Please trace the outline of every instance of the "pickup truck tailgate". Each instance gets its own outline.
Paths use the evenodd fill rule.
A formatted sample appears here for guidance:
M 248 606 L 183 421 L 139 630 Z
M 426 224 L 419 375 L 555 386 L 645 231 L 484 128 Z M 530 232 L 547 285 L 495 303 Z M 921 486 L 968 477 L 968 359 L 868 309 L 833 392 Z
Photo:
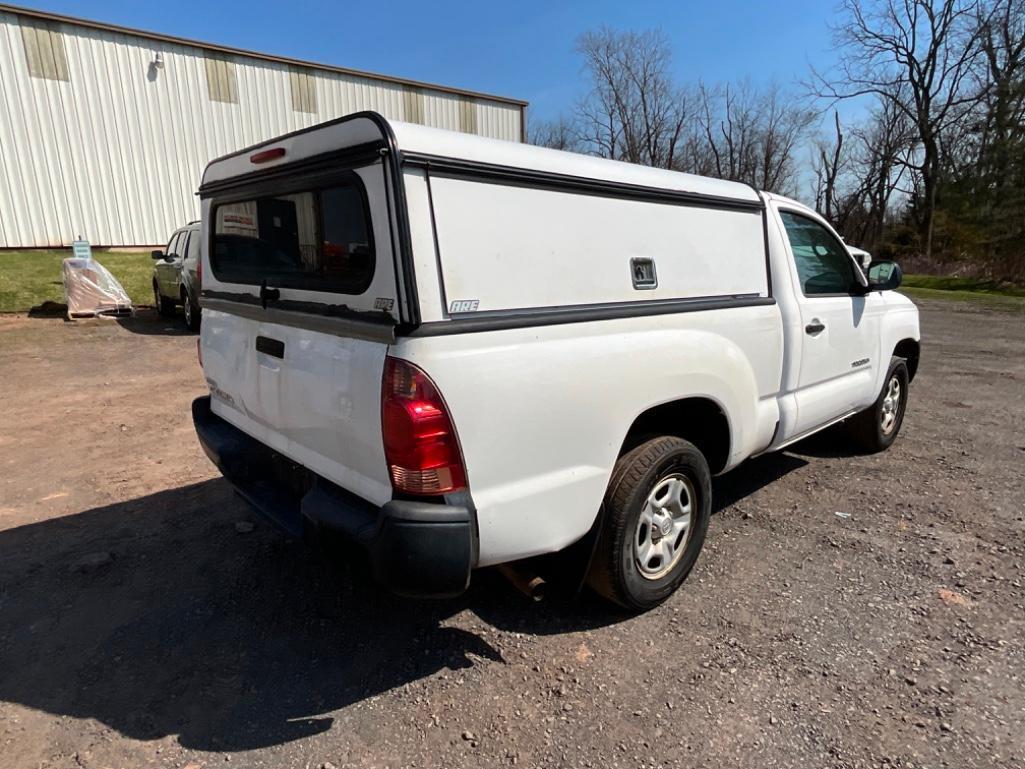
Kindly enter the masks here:
M 212 412 L 261 442 L 368 501 L 380 505 L 391 499 L 391 488 L 383 449 L 380 412 L 382 374 L 387 348 L 385 343 L 341 336 L 277 323 L 254 320 L 224 311 L 206 309 L 203 316 L 202 353 L 204 372 L 212 393 Z

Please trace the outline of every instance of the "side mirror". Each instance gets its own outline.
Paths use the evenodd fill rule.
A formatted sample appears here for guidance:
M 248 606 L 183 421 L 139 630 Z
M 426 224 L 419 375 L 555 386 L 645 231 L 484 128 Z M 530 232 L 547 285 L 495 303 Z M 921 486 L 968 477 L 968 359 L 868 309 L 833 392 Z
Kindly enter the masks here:
M 159 260 L 164 258 L 164 253 L 160 250 L 152 250 L 151 253 L 151 258 L 154 260 Z
M 898 288 L 901 284 L 902 280 L 902 272 L 899 266 L 895 262 L 889 261 L 873 261 L 869 267 L 867 274 L 869 285 L 869 289 L 878 291 L 891 290 Z

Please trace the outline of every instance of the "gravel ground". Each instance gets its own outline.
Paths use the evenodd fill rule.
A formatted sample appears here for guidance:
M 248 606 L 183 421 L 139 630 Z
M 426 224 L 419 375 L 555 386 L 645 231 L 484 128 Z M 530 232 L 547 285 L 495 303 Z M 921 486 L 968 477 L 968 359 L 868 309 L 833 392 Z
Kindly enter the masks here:
M 831 434 L 743 466 L 716 481 L 717 502 L 704 553 L 686 585 L 662 608 L 639 617 L 623 617 L 589 595 L 530 604 L 494 573 L 478 573 L 468 594 L 456 601 L 416 603 L 383 594 L 277 533 L 248 512 L 203 456 L 192 433 L 187 404 L 204 389 L 192 337 L 155 318 L 73 324 L 26 317 L 0 318 L 0 400 L 0 768 L 93 767 L 458 767 L 1025 767 L 1025 656 L 1023 652 L 1025 532 L 1025 323 L 1020 316 L 954 303 L 923 303 L 924 357 L 900 440 L 884 455 L 851 457 Z

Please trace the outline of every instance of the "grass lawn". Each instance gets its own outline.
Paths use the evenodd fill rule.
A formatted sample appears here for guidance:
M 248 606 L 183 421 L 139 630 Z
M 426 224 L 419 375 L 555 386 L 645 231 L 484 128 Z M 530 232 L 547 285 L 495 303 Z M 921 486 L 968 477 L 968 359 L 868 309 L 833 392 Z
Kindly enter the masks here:
M 61 275 L 61 260 L 72 254 L 69 249 L 0 252 L 0 312 L 25 312 L 48 301 L 60 304 L 64 302 Z M 977 302 L 993 307 L 1025 311 L 1025 288 L 1008 287 L 977 279 L 913 275 L 904 275 L 901 291 L 914 298 L 957 300 Z M 153 262 L 148 251 L 138 252 L 120 252 L 94 251 L 94 257 L 118 278 L 135 305 L 151 304 Z
M 1025 298 L 1025 288 L 1002 284 L 980 279 L 922 275 L 904 275 L 902 284 L 907 287 L 935 290 L 979 293 L 994 296 L 1008 296 Z
M 71 256 L 71 248 L 64 249 L 0 252 L 0 312 L 25 312 L 47 301 L 64 304 L 61 264 L 63 258 Z M 153 262 L 148 251 L 117 253 L 93 250 L 93 257 L 116 277 L 128 293 L 134 304 L 152 304 L 152 282 Z
M 917 275 L 904 275 L 900 291 L 913 298 L 964 301 L 977 303 L 990 307 L 1025 312 L 1025 288 L 995 284 L 991 281 L 969 278 Z

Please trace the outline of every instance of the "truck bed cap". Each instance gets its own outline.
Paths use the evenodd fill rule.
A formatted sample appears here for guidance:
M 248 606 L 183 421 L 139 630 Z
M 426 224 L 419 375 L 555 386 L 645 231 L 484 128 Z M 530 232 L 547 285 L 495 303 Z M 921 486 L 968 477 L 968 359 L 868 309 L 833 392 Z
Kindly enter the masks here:
M 395 148 L 405 157 L 441 158 L 484 166 L 515 169 L 545 174 L 705 196 L 756 206 L 762 201 L 753 188 L 745 184 L 530 145 L 487 138 L 388 119 L 375 112 L 361 112 L 299 130 L 237 151 L 214 160 L 206 167 L 201 188 L 254 171 L 249 155 L 258 149 L 282 146 L 289 148 L 287 154 L 280 159 L 260 164 L 261 171 L 288 163 L 297 159 L 377 140 L 386 142 L 393 137 Z

